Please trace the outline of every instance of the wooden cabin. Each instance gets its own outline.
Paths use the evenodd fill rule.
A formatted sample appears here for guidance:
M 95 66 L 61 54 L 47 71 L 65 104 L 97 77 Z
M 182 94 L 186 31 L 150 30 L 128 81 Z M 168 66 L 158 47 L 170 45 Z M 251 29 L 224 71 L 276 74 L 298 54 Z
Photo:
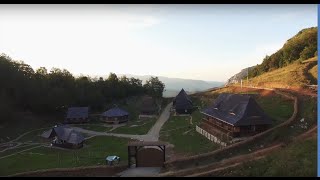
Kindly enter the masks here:
M 52 139 L 52 145 L 55 146 L 66 148 L 75 149 L 83 147 L 84 137 L 82 134 L 76 131 L 70 127 L 66 125 L 62 125 L 60 126 L 56 126 L 49 130 L 44 132 L 41 136 L 48 139 Z
M 224 133 L 231 137 L 237 137 L 248 136 L 256 134 L 264 131 L 269 128 L 272 123 L 271 118 L 269 118 L 258 104 L 253 97 L 247 95 L 233 94 L 222 94 L 214 101 L 213 105 L 205 109 L 201 113 L 205 116 L 203 120 L 199 126 L 211 134 Z
M 68 109 L 67 114 L 65 119 L 65 123 L 85 123 L 89 121 L 89 108 L 87 107 L 71 107 L 69 108 Z
M 126 111 L 117 107 L 114 107 L 105 112 L 101 114 L 100 120 L 107 123 L 113 124 L 117 124 L 127 122 L 129 118 L 129 113 Z
M 153 97 L 148 96 L 144 96 L 143 98 L 142 96 L 142 101 L 140 109 L 140 115 L 144 115 L 151 116 L 157 115 L 159 112 L 159 108 L 156 102 Z
M 193 105 L 191 100 L 188 96 L 184 89 L 181 89 L 181 90 L 178 95 L 174 98 L 173 103 L 173 108 L 177 114 L 191 114 L 193 110 Z

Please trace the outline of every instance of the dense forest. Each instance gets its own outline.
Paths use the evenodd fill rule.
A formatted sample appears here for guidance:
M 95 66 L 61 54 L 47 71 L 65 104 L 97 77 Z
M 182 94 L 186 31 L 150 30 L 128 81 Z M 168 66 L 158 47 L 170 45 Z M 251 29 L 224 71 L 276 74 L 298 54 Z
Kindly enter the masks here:
M 282 48 L 275 53 L 270 56 L 266 56 L 261 64 L 256 66 L 251 70 L 249 72 L 249 77 L 251 78 L 276 69 L 284 67 L 296 61 L 301 61 L 317 56 L 317 27 L 307 28 L 302 30 L 297 34 L 286 42 Z
M 142 80 L 134 78 L 128 78 L 124 76 L 118 78 L 116 74 L 110 73 L 108 78 L 104 79 L 102 77 L 98 78 L 93 78 L 86 76 L 74 77 L 67 69 L 52 68 L 49 72 L 45 67 L 41 67 L 35 70 L 29 65 L 21 61 L 16 61 L 4 54 L 0 54 L 0 85 L 0 122 L 9 121 L 15 112 L 29 112 L 45 114 L 64 113 L 69 106 L 88 106 L 93 110 L 104 110 L 106 104 L 116 102 L 118 100 L 132 96 L 136 96 L 146 94 L 156 97 L 161 97 L 165 86 L 157 77 L 152 77 L 142 86 Z

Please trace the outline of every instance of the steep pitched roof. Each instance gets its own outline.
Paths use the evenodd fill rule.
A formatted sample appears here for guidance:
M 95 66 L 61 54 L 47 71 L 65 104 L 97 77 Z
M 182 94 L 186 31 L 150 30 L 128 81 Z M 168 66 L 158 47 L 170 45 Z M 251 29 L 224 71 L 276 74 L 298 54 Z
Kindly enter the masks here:
M 271 124 L 272 122 L 270 118 L 266 115 L 262 109 L 251 96 L 235 94 L 230 94 L 224 93 L 226 94 L 220 94 L 216 100 L 214 101 L 213 105 L 203 110 L 201 113 L 210 116 L 227 123 L 236 126 L 259 125 L 264 124 Z
M 71 107 L 69 108 L 68 109 L 67 114 L 67 118 L 88 118 L 89 108 L 87 107 Z
M 116 107 L 109 109 L 109 110 L 102 113 L 102 116 L 111 117 L 119 117 L 128 115 L 130 114 L 126 111 L 117 107 Z
M 53 127 L 53 128 L 49 130 L 44 132 L 41 136 L 47 138 L 49 138 L 55 135 L 60 139 L 65 141 L 69 143 L 76 144 L 78 144 L 84 141 L 84 138 L 82 134 L 76 131 L 70 127 L 66 125 L 62 125 L 62 126 Z
M 184 90 L 185 89 L 181 89 L 181 90 L 178 95 L 174 98 L 173 103 L 174 107 L 177 109 L 192 109 L 193 107 L 191 99 L 189 98 L 187 94 Z

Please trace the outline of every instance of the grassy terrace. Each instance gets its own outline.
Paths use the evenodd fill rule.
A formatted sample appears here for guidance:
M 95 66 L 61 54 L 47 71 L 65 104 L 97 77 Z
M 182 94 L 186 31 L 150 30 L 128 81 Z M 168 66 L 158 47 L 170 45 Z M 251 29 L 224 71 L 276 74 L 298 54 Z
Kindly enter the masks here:
M 95 137 L 86 141 L 84 148 L 76 150 L 63 150 L 51 148 L 41 147 L 20 153 L 6 158 L 0 159 L 0 176 L 3 176 L 21 172 L 31 171 L 36 170 L 54 168 L 63 168 L 85 166 L 105 164 L 105 157 L 109 155 L 118 155 L 121 159 L 121 163 L 127 163 L 127 145 L 128 139 L 123 138 L 109 137 Z
M 302 87 L 307 84 L 312 84 L 312 77 L 309 77 L 309 73 L 315 78 L 317 79 L 317 69 L 316 69 L 318 57 L 314 57 L 309 59 L 302 62 L 296 61 L 288 66 L 271 71 L 250 79 L 250 84 L 251 84 L 258 87 L 277 88 L 296 87 Z M 247 85 L 247 81 L 245 80 L 243 85 Z
M 283 97 L 279 95 L 272 95 L 274 96 L 266 97 L 260 96 L 256 96 L 256 100 L 257 102 L 265 112 L 266 113 L 272 118 L 273 122 L 273 126 L 274 126 L 283 122 L 289 118 L 290 118 L 293 112 L 293 101 L 291 100 L 286 99 Z
M 311 177 L 315 177 L 317 174 L 317 140 L 315 139 L 310 139 L 305 141 L 297 143 L 292 144 L 285 148 L 271 154 L 265 158 L 259 160 L 248 162 L 242 165 L 232 168 L 227 169 L 213 174 L 211 175 L 215 176 L 247 176 L 287 176 L 289 175 L 294 177 L 298 176 Z

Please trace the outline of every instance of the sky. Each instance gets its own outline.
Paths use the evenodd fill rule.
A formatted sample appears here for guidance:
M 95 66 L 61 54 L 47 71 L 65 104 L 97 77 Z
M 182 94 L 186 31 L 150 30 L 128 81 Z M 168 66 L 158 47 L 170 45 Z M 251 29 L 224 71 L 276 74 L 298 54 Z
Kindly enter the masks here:
M 305 28 L 317 26 L 317 4 L 301 5 L 220 5 L 216 4 L 206 5 L 87 5 L 7 5 L 1 4 L 0 9 L 0 53 L 4 53 L 16 60 L 21 60 L 35 68 L 45 67 L 49 70 L 53 67 L 66 69 L 75 75 L 91 75 L 105 76 L 112 72 L 118 74 L 150 75 L 211 81 L 225 81 L 242 69 L 261 63 L 264 57 L 273 53 L 280 49 L 287 40 Z

